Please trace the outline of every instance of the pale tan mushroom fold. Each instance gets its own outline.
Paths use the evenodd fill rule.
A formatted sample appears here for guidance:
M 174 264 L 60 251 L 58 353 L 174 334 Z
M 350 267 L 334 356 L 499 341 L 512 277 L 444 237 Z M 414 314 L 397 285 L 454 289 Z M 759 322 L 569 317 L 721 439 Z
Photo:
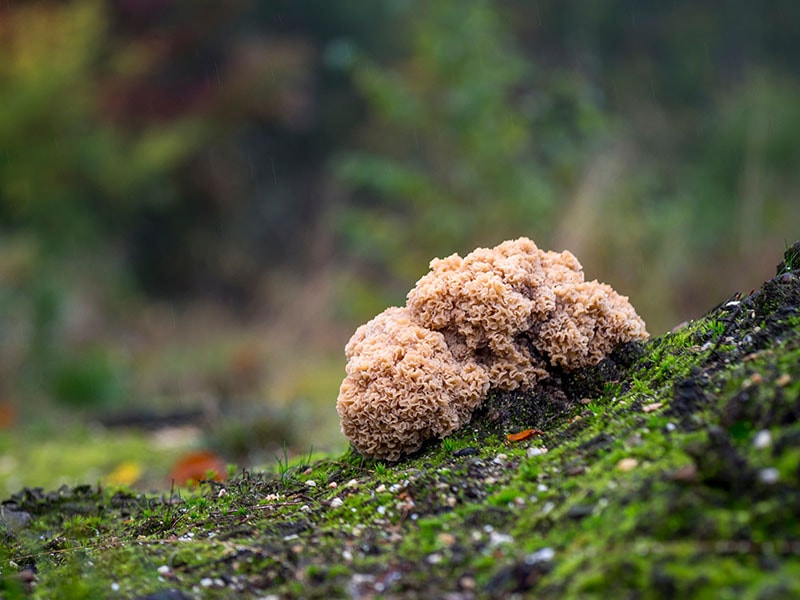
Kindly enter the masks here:
M 529 389 L 548 376 L 547 365 L 571 370 L 598 363 L 620 343 L 648 338 L 644 323 L 629 302 L 610 287 L 597 281 L 585 282 L 580 262 L 568 251 L 558 253 L 539 250 L 531 239 L 520 238 L 489 249 L 479 248 L 462 258 L 457 255 L 431 261 L 430 270 L 408 294 L 406 308 L 391 307 L 357 329 L 346 347 L 347 374 L 341 386 L 337 406 L 344 434 L 365 456 L 393 460 L 418 450 L 427 439 L 444 437 L 467 423 L 491 387 L 507 390 Z

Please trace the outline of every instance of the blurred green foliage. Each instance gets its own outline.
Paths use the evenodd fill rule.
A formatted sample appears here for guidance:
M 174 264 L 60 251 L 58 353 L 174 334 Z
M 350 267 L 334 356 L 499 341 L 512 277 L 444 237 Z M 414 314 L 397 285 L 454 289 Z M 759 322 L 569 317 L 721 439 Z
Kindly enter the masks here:
M 110 120 L 103 112 L 105 85 L 118 74 L 122 57 L 110 41 L 106 4 L 95 0 L 83 0 L 60 4 L 25 4 L 6 11 L 0 24 L 0 153 L 0 306 L 4 307 L 0 327 L 3 337 L 12 335 L 23 356 L 3 357 L 17 364 L 26 390 L 50 389 L 58 399 L 72 406 L 106 402 L 119 395 L 119 366 L 106 356 L 65 347 L 61 334 L 64 306 L 78 281 L 65 277 L 64 266 L 119 245 L 119 239 L 144 207 L 171 202 L 176 198 L 168 177 L 201 140 L 202 124 L 192 117 L 140 129 L 127 128 Z
M 136 210 L 148 204 L 169 201 L 170 195 L 164 177 L 199 144 L 199 123 L 190 120 L 128 131 L 103 115 L 104 85 L 115 74 L 115 49 L 109 43 L 105 4 L 96 0 L 83 0 L 59 5 L 24 4 L 10 12 L 2 27 L 3 60 L 0 64 L 0 137 L 0 218 L 7 228 L 32 234 L 49 251 L 63 252 L 125 230 Z
M 797 65 L 800 60 L 800 5 L 789 0 L 711 5 L 688 1 L 466 0 L 283 0 L 233 3 L 76 0 L 40 0 L 0 5 L 0 398 L 21 391 L 74 405 L 114 403 L 136 388 L 128 357 L 115 350 L 123 334 L 111 324 L 130 319 L 130 301 L 216 302 L 242 318 L 271 319 L 307 343 L 341 344 L 334 317 L 346 321 L 346 330 L 402 297 L 432 258 L 526 234 L 544 248 L 572 249 L 590 275 L 609 282 L 631 298 L 656 334 L 771 274 L 770 257 L 795 238 L 800 217 L 800 116 Z
M 431 258 L 494 242 L 504 237 L 553 226 L 559 201 L 587 151 L 586 141 L 604 132 L 606 122 L 591 84 L 562 71 L 549 72 L 527 59 L 491 0 L 446 1 L 408 2 L 398 19 L 409 41 L 408 55 L 398 64 L 386 67 L 365 56 L 356 56 L 349 67 L 357 87 L 372 110 L 363 131 L 362 150 L 341 154 L 335 172 L 359 192 L 340 214 L 342 235 L 351 250 L 366 263 L 390 269 L 405 281 L 418 277 Z

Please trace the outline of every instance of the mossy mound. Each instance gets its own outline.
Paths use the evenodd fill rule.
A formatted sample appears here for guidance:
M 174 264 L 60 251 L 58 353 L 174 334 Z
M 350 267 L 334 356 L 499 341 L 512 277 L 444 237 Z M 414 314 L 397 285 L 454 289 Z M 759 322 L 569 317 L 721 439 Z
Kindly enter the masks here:
M 734 296 L 698 320 L 650 342 L 620 348 L 604 363 L 576 375 L 556 374 L 537 394 L 494 394 L 469 426 L 407 460 L 392 464 L 364 460 L 354 453 L 281 464 L 278 474 L 244 473 L 224 484 L 207 484 L 196 493 L 156 497 L 85 487 L 49 493 L 27 490 L 3 502 L 2 598 L 379 598 L 507 598 L 519 593 L 544 598 L 780 598 L 800 596 L 800 335 L 800 244 L 786 253 L 777 275 L 752 294 Z M 509 442 L 505 435 L 529 428 L 539 430 L 521 441 Z

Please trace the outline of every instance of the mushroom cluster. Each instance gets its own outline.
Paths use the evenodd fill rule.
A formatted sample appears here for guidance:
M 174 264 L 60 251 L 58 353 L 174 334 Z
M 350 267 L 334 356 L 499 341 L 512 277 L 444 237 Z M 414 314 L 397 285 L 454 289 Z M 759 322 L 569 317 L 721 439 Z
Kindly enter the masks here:
M 547 366 L 559 366 L 568 371 L 598 363 L 620 343 L 648 338 L 644 323 L 627 299 L 604 283 L 585 281 L 580 263 L 570 252 L 541 251 L 529 238 L 506 241 L 492 249 L 478 248 L 463 258 L 457 255 L 431 261 L 430 270 L 408 294 L 406 307 L 390 307 L 357 330 L 346 347 L 346 376 L 341 385 L 337 405 L 343 433 L 363 455 L 392 461 L 419 449 L 427 439 L 444 437 L 466 424 L 491 387 L 504 390 L 529 389 L 548 376 Z

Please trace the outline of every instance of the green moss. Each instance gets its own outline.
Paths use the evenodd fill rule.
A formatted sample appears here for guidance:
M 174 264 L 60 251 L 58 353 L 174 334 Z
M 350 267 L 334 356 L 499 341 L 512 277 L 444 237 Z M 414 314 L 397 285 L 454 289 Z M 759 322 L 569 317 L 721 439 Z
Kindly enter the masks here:
M 9 578 L 1 580 L 9 599 L 20 591 L 33 597 L 114 597 L 138 596 L 170 587 L 207 598 L 243 597 L 330 598 L 351 596 L 428 597 L 475 593 L 478 598 L 528 594 L 548 598 L 626 597 L 773 598 L 798 595 L 797 571 L 800 567 L 800 424 L 800 327 L 791 290 L 761 290 L 768 298 L 741 298 L 742 309 L 724 306 L 674 332 L 639 346 L 579 375 L 555 374 L 559 384 L 531 394 L 493 394 L 487 402 L 495 409 L 480 412 L 469 426 L 400 463 L 368 461 L 350 450 L 339 457 L 308 453 L 295 459 L 281 454 L 272 472 L 241 472 L 225 484 L 207 485 L 180 495 L 154 496 L 86 486 L 48 494 L 31 490 L 8 501 L 3 508 L 29 515 L 29 522 L 10 530 L 2 545 L 4 565 L 36 566 L 37 587 L 29 589 Z M 504 434 L 528 427 L 543 429 L 543 435 L 509 444 Z M 559 396 L 568 398 L 557 408 L 546 404 Z

